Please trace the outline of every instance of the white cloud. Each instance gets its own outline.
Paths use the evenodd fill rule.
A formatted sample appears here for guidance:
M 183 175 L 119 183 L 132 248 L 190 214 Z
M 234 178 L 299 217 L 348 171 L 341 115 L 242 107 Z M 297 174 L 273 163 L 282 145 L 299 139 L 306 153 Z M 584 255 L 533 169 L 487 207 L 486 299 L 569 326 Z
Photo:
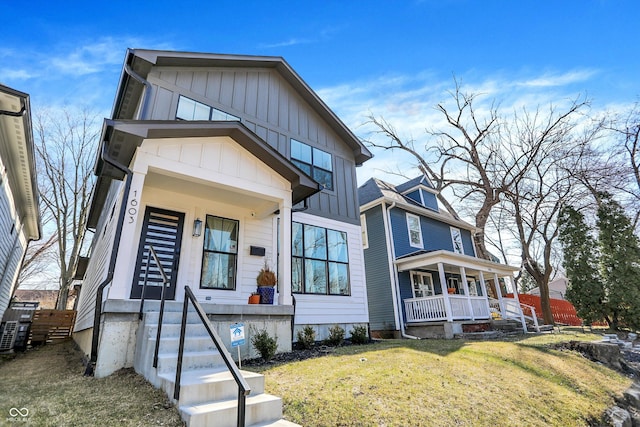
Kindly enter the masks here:
M 588 69 L 583 70 L 574 70 L 564 73 L 559 74 L 549 73 L 521 82 L 516 82 L 516 86 L 533 87 L 544 88 L 571 85 L 577 83 L 581 83 L 589 80 L 598 74 L 598 70 Z
M 13 81 L 18 81 L 25 80 L 33 78 L 38 74 L 32 73 L 24 69 L 0 69 L 0 81 L 10 80 Z
M 281 42 L 277 42 L 269 44 L 260 44 L 259 47 L 262 48 L 275 48 L 286 47 L 303 44 L 308 44 L 314 41 L 310 39 L 298 38 L 291 38 Z

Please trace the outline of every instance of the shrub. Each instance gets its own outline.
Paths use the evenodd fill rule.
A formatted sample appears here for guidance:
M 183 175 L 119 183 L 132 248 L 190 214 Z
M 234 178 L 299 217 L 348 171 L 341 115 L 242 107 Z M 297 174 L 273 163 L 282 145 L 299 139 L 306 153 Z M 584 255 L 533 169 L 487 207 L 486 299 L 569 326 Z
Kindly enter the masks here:
M 367 327 L 361 325 L 355 325 L 351 331 L 350 330 L 351 336 L 350 340 L 354 344 L 365 344 L 369 342 Z
M 314 346 L 315 340 L 315 332 L 313 328 L 309 324 L 302 329 L 297 332 L 297 339 L 299 344 L 305 349 L 309 349 Z
M 338 325 L 334 325 L 333 327 L 329 328 L 329 336 L 325 339 L 324 343 L 329 346 L 339 346 L 343 343 L 345 335 L 345 330 Z
M 271 337 L 265 329 L 253 334 L 251 338 L 251 342 L 253 346 L 265 361 L 271 360 L 275 354 L 277 349 L 277 337 Z

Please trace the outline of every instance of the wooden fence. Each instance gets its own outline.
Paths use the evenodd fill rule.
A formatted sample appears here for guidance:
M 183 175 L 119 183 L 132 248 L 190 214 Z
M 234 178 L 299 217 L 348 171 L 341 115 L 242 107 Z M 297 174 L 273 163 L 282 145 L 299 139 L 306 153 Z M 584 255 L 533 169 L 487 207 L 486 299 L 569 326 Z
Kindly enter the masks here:
M 582 320 L 578 317 L 574 306 L 569 301 L 556 299 L 550 299 L 551 310 L 553 317 L 555 323 L 573 326 L 582 326 Z M 536 295 L 518 294 L 519 301 L 524 304 L 534 307 L 538 316 L 542 316 L 541 298 Z M 513 298 L 513 294 L 508 294 L 506 298 Z
M 32 346 L 33 345 L 48 343 L 69 338 L 73 329 L 76 315 L 76 311 L 72 310 L 57 310 L 44 309 L 34 311 L 29 337 Z

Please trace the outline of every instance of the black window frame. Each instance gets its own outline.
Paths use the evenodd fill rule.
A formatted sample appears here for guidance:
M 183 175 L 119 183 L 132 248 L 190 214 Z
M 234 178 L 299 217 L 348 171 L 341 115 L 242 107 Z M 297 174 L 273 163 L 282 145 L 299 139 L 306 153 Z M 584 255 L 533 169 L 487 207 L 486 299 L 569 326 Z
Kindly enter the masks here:
M 348 232 L 292 221 L 292 293 L 296 294 L 317 295 L 342 296 L 351 296 L 350 268 L 349 261 Z M 311 292 L 307 290 L 307 285 L 306 281 L 307 273 L 307 262 L 316 263 L 324 263 L 324 280 L 325 292 Z M 305 227 L 312 227 L 316 229 L 323 230 L 324 236 L 324 253 L 320 256 L 309 256 L 306 252 L 305 231 Z M 331 258 L 329 247 L 329 232 L 344 234 L 344 245 L 346 261 Z M 331 284 L 332 274 L 331 266 L 336 266 L 346 270 L 346 292 L 332 292 L 332 288 Z M 301 238 L 299 243 L 301 246 L 300 250 L 296 250 L 295 245 L 295 238 L 297 233 L 293 231 L 296 226 L 300 226 Z M 299 287 L 294 283 L 294 279 L 297 275 L 295 272 L 296 266 L 299 266 Z
M 203 249 L 199 284 L 199 288 L 205 290 L 216 290 L 235 291 L 237 286 L 238 271 L 237 267 L 238 263 L 238 244 L 240 229 L 240 224 L 238 220 L 230 218 L 227 218 L 215 215 L 209 215 L 207 214 L 205 218 L 204 231 L 204 236 L 202 245 Z M 228 255 L 233 255 L 233 282 L 230 287 L 203 286 L 203 280 L 205 276 L 204 272 L 205 262 L 205 258 L 209 253 Z M 207 243 L 207 236 L 209 220 L 210 219 L 220 219 L 224 221 L 230 221 L 235 223 L 236 231 L 235 252 L 216 250 L 208 249 L 206 245 Z
M 212 121 L 241 121 L 241 119 L 234 115 L 227 112 L 211 106 L 183 95 L 179 95 L 179 97 L 176 109 L 176 120 L 191 121 L 195 119 L 181 117 L 178 115 L 180 110 L 180 103 L 182 99 L 184 99 L 193 102 L 198 105 L 208 108 L 208 118 L 205 120 Z M 219 113 L 227 116 L 230 118 L 218 119 L 213 119 L 214 113 Z
M 333 159 L 333 154 L 298 140 L 291 138 L 290 145 L 291 161 L 297 166 L 322 185 L 324 190 L 334 191 L 334 186 Z M 294 157 L 292 147 L 294 143 L 300 144 L 304 146 L 309 147 L 311 156 L 311 163 L 310 163 L 304 159 Z M 315 151 L 328 155 L 330 159 L 330 170 L 322 167 L 316 164 L 317 163 L 315 159 Z M 331 177 L 328 181 L 324 179 L 319 180 L 318 177 L 322 174 L 327 174 Z

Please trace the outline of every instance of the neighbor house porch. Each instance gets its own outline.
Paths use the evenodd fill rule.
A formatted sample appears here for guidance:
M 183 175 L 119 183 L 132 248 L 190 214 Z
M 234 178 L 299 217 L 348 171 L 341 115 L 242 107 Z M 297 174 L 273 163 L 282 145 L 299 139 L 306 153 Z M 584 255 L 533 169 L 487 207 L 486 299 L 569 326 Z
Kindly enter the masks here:
M 493 317 L 508 318 L 515 318 L 521 321 L 523 328 L 527 328 L 525 322 L 512 279 L 517 268 L 469 256 L 442 250 L 428 252 L 424 251 L 399 258 L 395 262 L 398 274 L 404 321 L 407 326 L 433 323 L 437 324 L 450 323 L 474 323 L 489 322 Z M 505 298 L 506 292 L 513 292 L 514 298 Z

